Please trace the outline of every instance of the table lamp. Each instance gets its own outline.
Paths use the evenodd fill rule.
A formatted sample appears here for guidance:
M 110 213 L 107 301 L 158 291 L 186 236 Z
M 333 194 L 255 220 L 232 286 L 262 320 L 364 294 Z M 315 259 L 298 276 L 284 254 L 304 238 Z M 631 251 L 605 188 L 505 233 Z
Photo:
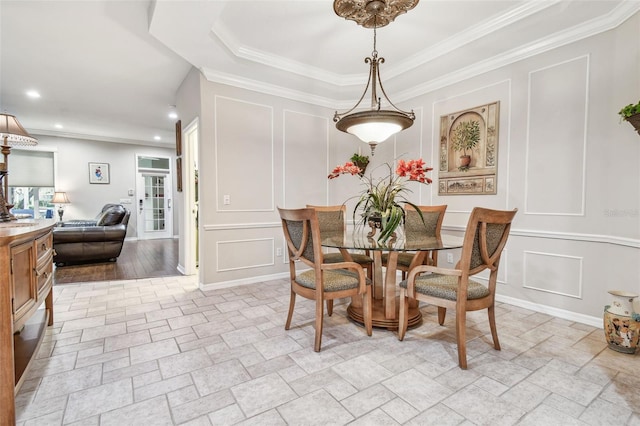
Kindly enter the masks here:
M 0 136 L 2 143 L 0 153 L 2 153 L 4 158 L 4 163 L 0 168 L 3 175 L 4 183 L 4 194 L 5 200 L 0 200 L 6 204 L 8 211 L 12 206 L 9 192 L 8 175 L 9 170 L 8 165 L 8 157 L 11 151 L 11 146 L 30 146 L 37 145 L 38 141 L 25 130 L 18 121 L 16 117 L 10 114 L 0 113 Z M 16 219 L 11 214 L 11 219 Z
M 70 202 L 65 192 L 55 192 L 51 202 L 54 204 L 58 204 L 58 213 L 60 221 L 61 223 L 64 211 L 64 204 L 66 204 L 70 203 Z

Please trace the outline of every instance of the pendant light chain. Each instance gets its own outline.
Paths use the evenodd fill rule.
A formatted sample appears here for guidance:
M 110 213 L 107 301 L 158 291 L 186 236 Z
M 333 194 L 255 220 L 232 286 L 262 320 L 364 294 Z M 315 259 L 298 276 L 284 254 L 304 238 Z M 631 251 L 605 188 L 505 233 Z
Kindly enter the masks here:
M 372 55 L 373 57 L 377 57 L 377 32 L 377 26 L 376 22 L 377 18 L 377 14 L 375 17 L 374 15 L 374 26 L 373 31 L 374 29 L 373 46 L 373 50 Z
M 385 16 L 388 12 L 385 0 L 369 0 L 365 11 L 367 15 L 366 24 L 355 19 L 359 24 L 366 28 L 373 28 L 373 49 L 371 57 L 365 58 L 365 63 L 369 64 L 369 78 L 360 98 L 352 108 L 342 113 L 335 112 L 333 119 L 338 130 L 355 135 L 360 140 L 370 145 L 372 157 L 377 145 L 395 134 L 412 126 L 416 116 L 413 111 L 404 111 L 395 106 L 390 100 L 383 86 L 380 76 L 379 65 L 385 62 L 384 58 L 379 58 L 377 48 L 377 27 L 387 25 L 398 14 L 413 8 L 419 0 L 397 0 L 391 7 L 394 11 L 400 4 L 404 9 L 393 12 L 393 17 Z M 334 0 L 334 10 L 339 16 L 346 17 L 340 11 L 353 8 L 341 7 L 346 3 L 353 0 Z M 371 97 L 369 108 L 356 112 L 352 112 L 358 109 L 369 92 Z M 391 108 L 382 109 L 382 96 Z M 382 95 L 378 97 L 378 91 Z

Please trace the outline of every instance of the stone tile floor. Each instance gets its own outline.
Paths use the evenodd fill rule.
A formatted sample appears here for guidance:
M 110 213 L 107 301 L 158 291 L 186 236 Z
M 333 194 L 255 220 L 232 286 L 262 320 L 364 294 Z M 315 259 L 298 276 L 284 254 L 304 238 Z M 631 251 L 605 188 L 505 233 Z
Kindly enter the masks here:
M 290 295 L 286 279 L 204 292 L 198 290 L 195 277 L 166 277 L 139 280 L 55 285 L 55 319 L 16 399 L 18 425 L 229 425 L 323 425 L 327 424 L 382 425 L 640 425 L 640 355 L 619 354 L 606 347 L 602 330 L 505 304 L 497 306 L 497 324 L 503 351 L 492 350 L 485 310 L 468 315 L 469 370 L 463 371 L 458 366 L 452 312 L 443 327 L 437 325 L 435 307 L 423 306 L 424 323 L 410 331 L 401 343 L 394 332 L 378 329 L 368 338 L 363 329 L 345 318 L 346 302 L 337 303 L 332 317 L 325 317 L 322 352 L 312 351 L 314 304 L 298 297 L 291 331 L 283 330 Z

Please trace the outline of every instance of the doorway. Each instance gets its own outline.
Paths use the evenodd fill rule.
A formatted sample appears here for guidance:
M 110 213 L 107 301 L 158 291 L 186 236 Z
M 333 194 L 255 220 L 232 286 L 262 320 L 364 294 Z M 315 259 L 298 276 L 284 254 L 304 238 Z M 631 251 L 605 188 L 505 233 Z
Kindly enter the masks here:
M 137 190 L 137 237 L 141 240 L 168 238 L 173 238 L 173 226 L 171 174 L 169 158 L 162 158 L 137 155 Z
M 184 130 L 182 140 L 185 142 L 183 155 L 184 159 L 183 167 L 185 179 L 183 187 L 184 199 L 184 244 L 183 248 L 184 252 L 184 271 L 185 275 L 193 275 L 198 273 L 199 259 L 200 254 L 199 245 L 199 189 L 198 182 L 199 154 L 198 143 L 199 139 L 198 124 L 198 120 L 194 119 Z

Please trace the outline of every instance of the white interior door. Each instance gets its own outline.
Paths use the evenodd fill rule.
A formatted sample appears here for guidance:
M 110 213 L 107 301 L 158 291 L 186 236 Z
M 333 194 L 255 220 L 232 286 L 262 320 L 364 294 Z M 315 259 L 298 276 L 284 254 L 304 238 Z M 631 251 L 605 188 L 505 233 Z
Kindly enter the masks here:
M 149 239 L 172 238 L 173 234 L 172 223 L 173 225 L 171 175 L 169 171 L 151 170 L 139 167 L 138 169 L 137 188 L 137 221 L 138 239 Z M 144 157 L 138 157 L 138 164 L 140 165 L 141 161 Z M 169 165 L 168 158 L 166 164 Z

